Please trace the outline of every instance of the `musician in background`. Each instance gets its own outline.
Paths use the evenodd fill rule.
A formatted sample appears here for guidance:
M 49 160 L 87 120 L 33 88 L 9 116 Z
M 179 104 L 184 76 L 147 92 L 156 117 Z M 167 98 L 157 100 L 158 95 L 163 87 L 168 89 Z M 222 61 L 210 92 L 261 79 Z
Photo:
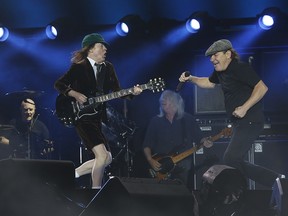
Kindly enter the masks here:
M 107 61 L 105 61 L 107 52 L 108 44 L 100 34 L 96 33 L 92 33 L 84 37 L 82 41 L 82 49 L 74 52 L 71 60 L 72 64 L 69 70 L 55 82 L 54 86 L 57 91 L 65 96 L 73 98 L 81 104 L 85 103 L 87 101 L 87 97 L 92 97 L 109 93 L 111 91 L 113 92 L 121 90 L 120 86 L 113 64 Z M 105 168 L 107 166 L 111 163 L 112 158 L 108 144 L 101 130 L 101 122 L 106 120 L 106 108 L 105 103 L 97 106 L 97 112 L 93 115 L 85 115 L 76 122 L 75 127 L 79 136 L 87 148 L 93 152 L 95 158 L 84 163 L 75 170 L 75 176 L 76 178 L 86 174 L 91 174 L 92 178 L 92 189 L 100 189 L 102 185 L 102 180 Z M 132 93 L 134 95 L 140 94 L 142 90 L 139 87 L 135 86 Z
M 11 128 L 7 128 L 3 134 L 3 136 L 0 136 L 0 143 L 4 145 L 8 145 L 10 152 L 10 157 L 15 158 L 38 159 L 46 159 L 49 154 L 54 150 L 51 141 L 49 141 L 49 133 L 48 129 L 45 124 L 38 119 L 38 115 L 35 115 L 36 111 L 36 106 L 34 100 L 27 98 L 21 101 L 20 112 L 20 117 L 11 120 L 9 125 Z
M 151 167 L 150 171 L 152 175 L 155 174 L 159 174 L 168 166 L 168 171 L 171 168 L 171 172 L 164 172 L 165 178 L 181 180 L 189 189 L 193 189 L 193 170 L 190 169 L 193 168 L 193 156 L 191 155 L 179 161 L 175 167 L 169 167 L 172 164 L 166 163 L 160 163 L 156 156 L 167 156 L 182 152 L 193 147 L 193 143 L 199 145 L 201 141 L 201 131 L 193 116 L 184 111 L 184 102 L 180 94 L 170 90 L 165 90 L 161 95 L 159 100 L 160 106 L 160 113 L 151 119 L 147 129 L 143 144 L 144 154 Z M 211 144 L 211 142 L 207 140 L 204 141 L 207 142 L 207 146 Z M 203 138 L 202 142 L 204 142 Z

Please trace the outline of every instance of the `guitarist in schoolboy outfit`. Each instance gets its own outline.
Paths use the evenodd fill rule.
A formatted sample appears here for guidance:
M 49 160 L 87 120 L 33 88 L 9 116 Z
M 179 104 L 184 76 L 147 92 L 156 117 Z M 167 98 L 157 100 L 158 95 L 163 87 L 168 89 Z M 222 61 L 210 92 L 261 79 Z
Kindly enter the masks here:
M 62 95 L 73 98 L 76 102 L 83 106 L 87 101 L 88 97 L 104 94 L 110 92 L 115 92 L 121 89 L 113 64 L 105 60 L 108 46 L 108 44 L 100 34 L 92 33 L 84 37 L 82 41 L 82 49 L 74 52 L 71 60 L 72 64 L 68 71 L 56 81 L 54 86 L 58 92 Z M 98 106 L 96 111 L 77 120 L 75 127 L 78 134 L 87 148 L 93 152 L 95 158 L 84 163 L 75 170 L 75 176 L 76 178 L 86 174 L 91 174 L 92 178 L 92 188 L 97 189 L 101 188 L 105 167 L 111 163 L 112 159 L 108 144 L 101 130 L 101 123 L 105 118 L 106 110 L 105 103 Z M 139 95 L 143 90 L 136 86 L 135 85 L 130 95 Z

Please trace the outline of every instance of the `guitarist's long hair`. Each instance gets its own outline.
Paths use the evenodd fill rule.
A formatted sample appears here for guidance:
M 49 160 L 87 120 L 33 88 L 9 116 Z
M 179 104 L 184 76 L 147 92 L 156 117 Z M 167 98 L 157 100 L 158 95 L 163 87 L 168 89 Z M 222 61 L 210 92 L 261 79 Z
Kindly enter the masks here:
M 75 51 L 72 53 L 71 62 L 71 63 L 78 64 L 82 62 L 86 59 L 88 55 L 88 51 L 95 45 L 93 44 L 89 45 L 91 46 L 87 46 L 83 48 L 80 50 Z
M 183 117 L 184 113 L 184 111 L 185 107 L 184 102 L 180 94 L 177 93 L 171 90 L 165 90 L 161 95 L 159 100 L 160 106 L 159 108 L 160 112 L 158 116 L 161 117 L 163 117 L 165 114 L 162 108 L 161 103 L 164 100 L 170 101 L 175 107 L 177 111 L 176 113 L 176 117 L 177 119 L 181 119 Z

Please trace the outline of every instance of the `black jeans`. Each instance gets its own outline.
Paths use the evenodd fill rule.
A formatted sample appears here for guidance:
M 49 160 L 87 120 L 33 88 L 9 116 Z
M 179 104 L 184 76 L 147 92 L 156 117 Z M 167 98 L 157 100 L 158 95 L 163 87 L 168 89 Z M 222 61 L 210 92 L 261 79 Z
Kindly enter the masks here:
M 250 149 L 253 143 L 257 138 L 263 129 L 263 123 L 255 123 L 243 120 L 239 120 L 233 124 L 233 133 L 229 144 L 224 154 L 224 163 L 229 166 L 233 167 L 240 170 L 246 177 L 251 179 L 261 184 L 272 188 L 275 181 L 279 174 L 273 171 L 255 164 L 250 163 L 244 159 L 245 156 Z

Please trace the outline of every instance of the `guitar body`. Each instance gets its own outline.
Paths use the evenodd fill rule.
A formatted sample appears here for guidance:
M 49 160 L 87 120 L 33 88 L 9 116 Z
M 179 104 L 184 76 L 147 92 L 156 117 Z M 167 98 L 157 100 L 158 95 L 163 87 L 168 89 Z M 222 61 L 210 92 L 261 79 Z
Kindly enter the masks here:
M 60 94 L 59 94 L 56 99 L 56 114 L 61 123 L 68 127 L 73 127 L 75 124 L 77 120 L 86 115 L 95 115 L 98 113 L 99 107 L 102 103 L 97 103 L 89 104 L 89 98 L 87 104 L 83 104 L 83 105 L 79 107 L 79 104 L 76 103 L 74 98 L 65 96 L 66 95 Z
M 152 157 L 156 160 L 161 164 L 161 170 L 157 171 L 156 171 L 152 169 L 149 170 L 150 175 L 154 178 L 158 179 L 159 180 L 169 179 L 169 177 L 174 168 L 175 168 L 176 164 L 175 165 L 171 157 L 172 156 L 159 157 L 161 156 L 154 156 L 156 157 Z
M 193 147 L 183 152 L 178 154 L 174 154 L 166 156 L 161 156 L 157 155 L 153 156 L 153 159 L 157 161 L 161 164 L 161 169 L 160 171 L 156 171 L 152 169 L 149 169 L 149 174 L 150 172 L 151 177 L 156 178 L 160 180 L 166 179 L 170 177 L 171 173 L 177 164 L 177 163 L 191 155 L 204 146 L 201 144 Z M 214 136 L 209 138 L 209 140 L 213 142 L 223 137 L 227 137 L 231 135 L 232 133 L 232 128 L 225 128 L 218 134 Z
M 161 170 L 158 172 L 165 174 L 170 172 L 174 169 L 175 165 L 173 162 L 172 158 L 169 156 L 165 156 L 167 157 L 164 157 L 157 161 L 161 164 Z

